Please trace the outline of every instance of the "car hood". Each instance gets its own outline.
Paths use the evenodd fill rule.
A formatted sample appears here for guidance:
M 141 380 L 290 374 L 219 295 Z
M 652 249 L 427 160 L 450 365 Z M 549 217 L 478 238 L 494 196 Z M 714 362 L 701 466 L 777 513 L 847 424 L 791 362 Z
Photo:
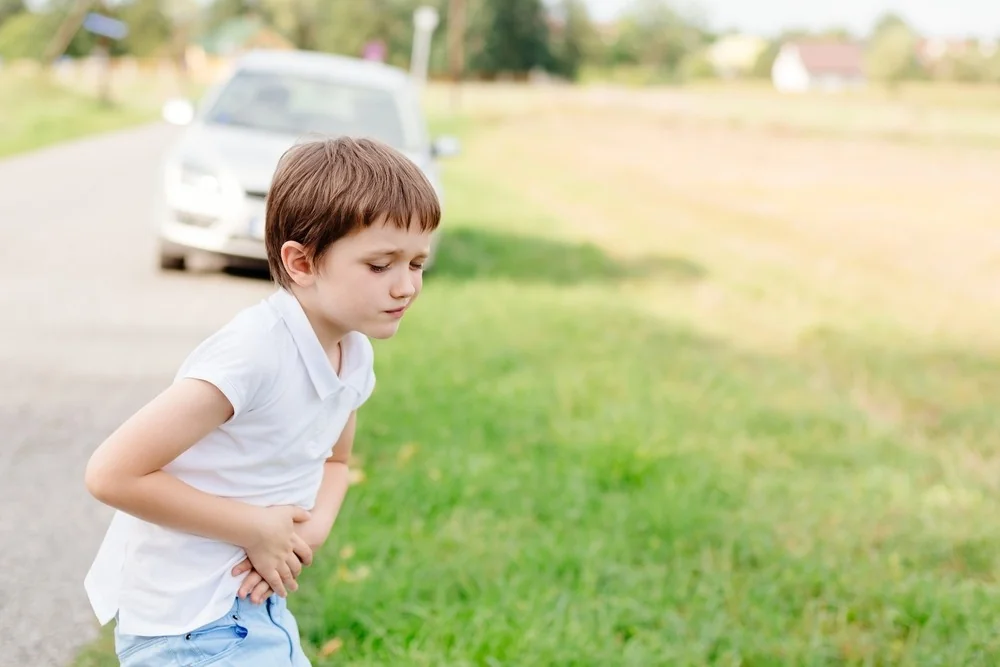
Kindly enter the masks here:
M 301 137 L 266 132 L 237 127 L 199 124 L 190 127 L 174 151 L 174 156 L 176 160 L 225 174 L 238 182 L 243 189 L 249 192 L 266 192 L 280 157 L 292 146 L 299 141 Z M 401 151 L 426 172 L 430 165 L 426 155 L 412 151 Z

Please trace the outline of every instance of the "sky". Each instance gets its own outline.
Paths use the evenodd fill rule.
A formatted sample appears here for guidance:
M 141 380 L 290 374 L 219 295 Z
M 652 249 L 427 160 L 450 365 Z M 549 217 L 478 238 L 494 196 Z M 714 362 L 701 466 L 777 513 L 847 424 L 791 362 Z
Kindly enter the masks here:
M 765 35 L 774 35 L 787 28 L 825 28 L 837 26 L 846 27 L 856 34 L 866 34 L 879 15 L 887 11 L 897 12 L 922 33 L 929 36 L 967 36 L 1000 38 L 1000 0 L 836 0 L 832 2 L 817 0 L 684 0 L 672 3 L 677 8 L 693 7 L 706 17 L 711 28 L 716 30 L 737 29 Z M 586 0 L 593 18 L 601 20 L 615 17 L 632 0 Z

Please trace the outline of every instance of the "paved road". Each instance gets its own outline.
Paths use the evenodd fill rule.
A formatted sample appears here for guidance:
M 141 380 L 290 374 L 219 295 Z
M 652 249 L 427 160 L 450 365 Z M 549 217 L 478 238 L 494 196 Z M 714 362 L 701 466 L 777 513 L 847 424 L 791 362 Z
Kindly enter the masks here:
M 83 577 L 111 514 L 88 496 L 81 480 L 90 451 L 134 409 L 162 389 L 187 351 L 237 309 L 267 295 L 272 288 L 264 279 L 223 275 L 162 274 L 155 268 L 154 239 L 148 213 L 156 163 L 174 130 L 164 126 L 150 126 L 62 146 L 0 162 L 0 579 L 0 666 L 65 666 L 78 646 L 96 635 L 96 626 L 82 588 Z

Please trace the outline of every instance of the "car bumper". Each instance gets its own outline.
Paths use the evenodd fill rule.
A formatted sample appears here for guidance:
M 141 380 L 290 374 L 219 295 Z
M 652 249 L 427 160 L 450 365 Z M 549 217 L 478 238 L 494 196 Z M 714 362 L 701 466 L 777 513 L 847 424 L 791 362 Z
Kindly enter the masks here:
M 161 207 L 158 218 L 158 235 L 163 246 L 178 254 L 196 251 L 235 258 L 266 262 L 267 258 L 263 235 L 263 202 L 248 201 L 244 206 L 237 206 L 239 213 L 235 215 L 213 215 L 212 211 L 198 210 L 193 207 L 183 208 Z
M 182 223 L 168 224 L 161 228 L 160 238 L 166 246 L 174 249 L 178 252 L 185 251 L 198 251 L 202 252 L 266 262 L 267 258 L 264 242 L 256 239 L 232 237 L 226 234 L 211 230 L 192 228 Z

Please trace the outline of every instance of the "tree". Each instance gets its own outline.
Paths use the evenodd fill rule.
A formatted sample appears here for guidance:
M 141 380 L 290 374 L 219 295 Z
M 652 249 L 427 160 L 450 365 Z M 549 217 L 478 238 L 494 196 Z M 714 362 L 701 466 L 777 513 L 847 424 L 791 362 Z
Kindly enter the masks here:
M 4 24 L 4 21 L 18 14 L 26 12 L 27 8 L 23 0 L 0 0 L 0 24 Z
M 580 68 L 594 50 L 596 35 L 586 7 L 581 0 L 563 0 L 556 8 L 555 15 L 561 26 L 557 34 L 553 35 L 552 46 L 551 44 L 554 72 L 575 80 L 578 76 Z
M 257 13 L 300 48 L 360 57 L 366 44 L 374 40 L 380 40 L 387 46 L 387 62 L 404 68 L 409 66 L 413 35 L 413 12 L 419 5 L 432 5 L 442 14 L 442 25 L 435 31 L 434 42 L 439 44 L 444 41 L 447 0 L 366 0 L 362 2 L 354 0 L 257 0 Z M 224 0 L 232 3 L 238 0 Z
M 636 0 L 630 12 L 622 21 L 618 39 L 612 50 L 614 60 L 618 63 L 640 64 L 675 73 L 687 54 L 700 48 L 705 42 L 705 31 L 694 22 L 687 19 L 676 11 L 664 0 Z
M 870 39 L 875 40 L 879 38 L 884 32 L 901 27 L 911 30 L 904 18 L 893 12 L 886 12 L 879 17 L 874 24 L 871 32 Z
M 684 81 L 693 81 L 711 79 L 717 78 L 715 68 L 709 58 L 707 49 L 702 49 L 688 52 L 682 59 L 678 65 L 677 72 L 680 79 Z
M 904 80 L 912 76 L 918 66 L 916 60 L 916 37 L 905 23 L 889 23 L 877 32 L 866 55 L 866 67 L 870 78 L 883 83 L 892 91 Z
M 965 83 L 975 83 L 991 80 L 991 62 L 975 45 L 969 45 L 964 52 L 946 56 L 943 69 L 948 79 Z
M 8 18 L 0 27 L 0 58 L 41 58 L 45 46 L 47 37 L 51 35 L 55 28 L 55 24 L 48 15 L 39 13 L 22 12 Z
M 203 17 L 202 10 L 199 0 L 168 0 L 163 8 L 170 23 L 172 34 L 170 41 L 169 50 L 172 58 L 177 66 L 182 78 L 186 78 L 188 74 L 187 47 L 195 34 Z
M 368 4 L 360 3 L 331 2 L 320 0 L 263 0 L 251 4 L 260 5 L 260 13 L 286 37 L 292 41 L 298 48 L 310 50 L 319 49 L 319 32 L 326 22 L 324 11 L 332 5 L 336 10 L 348 5 Z
M 849 28 L 836 26 L 825 29 L 819 32 L 817 36 L 821 39 L 842 42 L 850 42 L 854 41 L 854 37 Z
M 984 81 L 995 84 L 1000 82 L 1000 49 L 996 49 L 991 52 L 985 57 L 984 70 Z
M 171 20 L 164 10 L 164 6 L 169 0 L 134 0 L 120 8 L 118 17 L 128 25 L 129 32 L 124 41 L 123 47 L 130 53 L 137 56 L 147 56 L 161 53 L 169 47 L 173 28 Z
M 772 73 L 773 67 L 781 48 L 781 42 L 777 40 L 768 42 L 766 48 L 761 51 L 751 69 L 751 76 L 755 78 L 768 79 L 772 78 Z
M 256 0 L 211 0 L 206 9 L 204 27 L 207 32 L 211 32 L 232 19 L 244 16 L 253 11 L 260 11 L 260 3 Z M 189 8 L 185 6 L 183 11 L 187 12 Z M 173 0 L 167 4 L 174 4 Z
M 551 68 L 552 57 L 549 45 L 549 34 L 545 10 L 540 0 L 487 0 L 484 7 L 485 30 L 481 49 L 474 54 L 471 60 L 475 69 L 491 74 L 506 72 L 524 74 L 535 68 Z

